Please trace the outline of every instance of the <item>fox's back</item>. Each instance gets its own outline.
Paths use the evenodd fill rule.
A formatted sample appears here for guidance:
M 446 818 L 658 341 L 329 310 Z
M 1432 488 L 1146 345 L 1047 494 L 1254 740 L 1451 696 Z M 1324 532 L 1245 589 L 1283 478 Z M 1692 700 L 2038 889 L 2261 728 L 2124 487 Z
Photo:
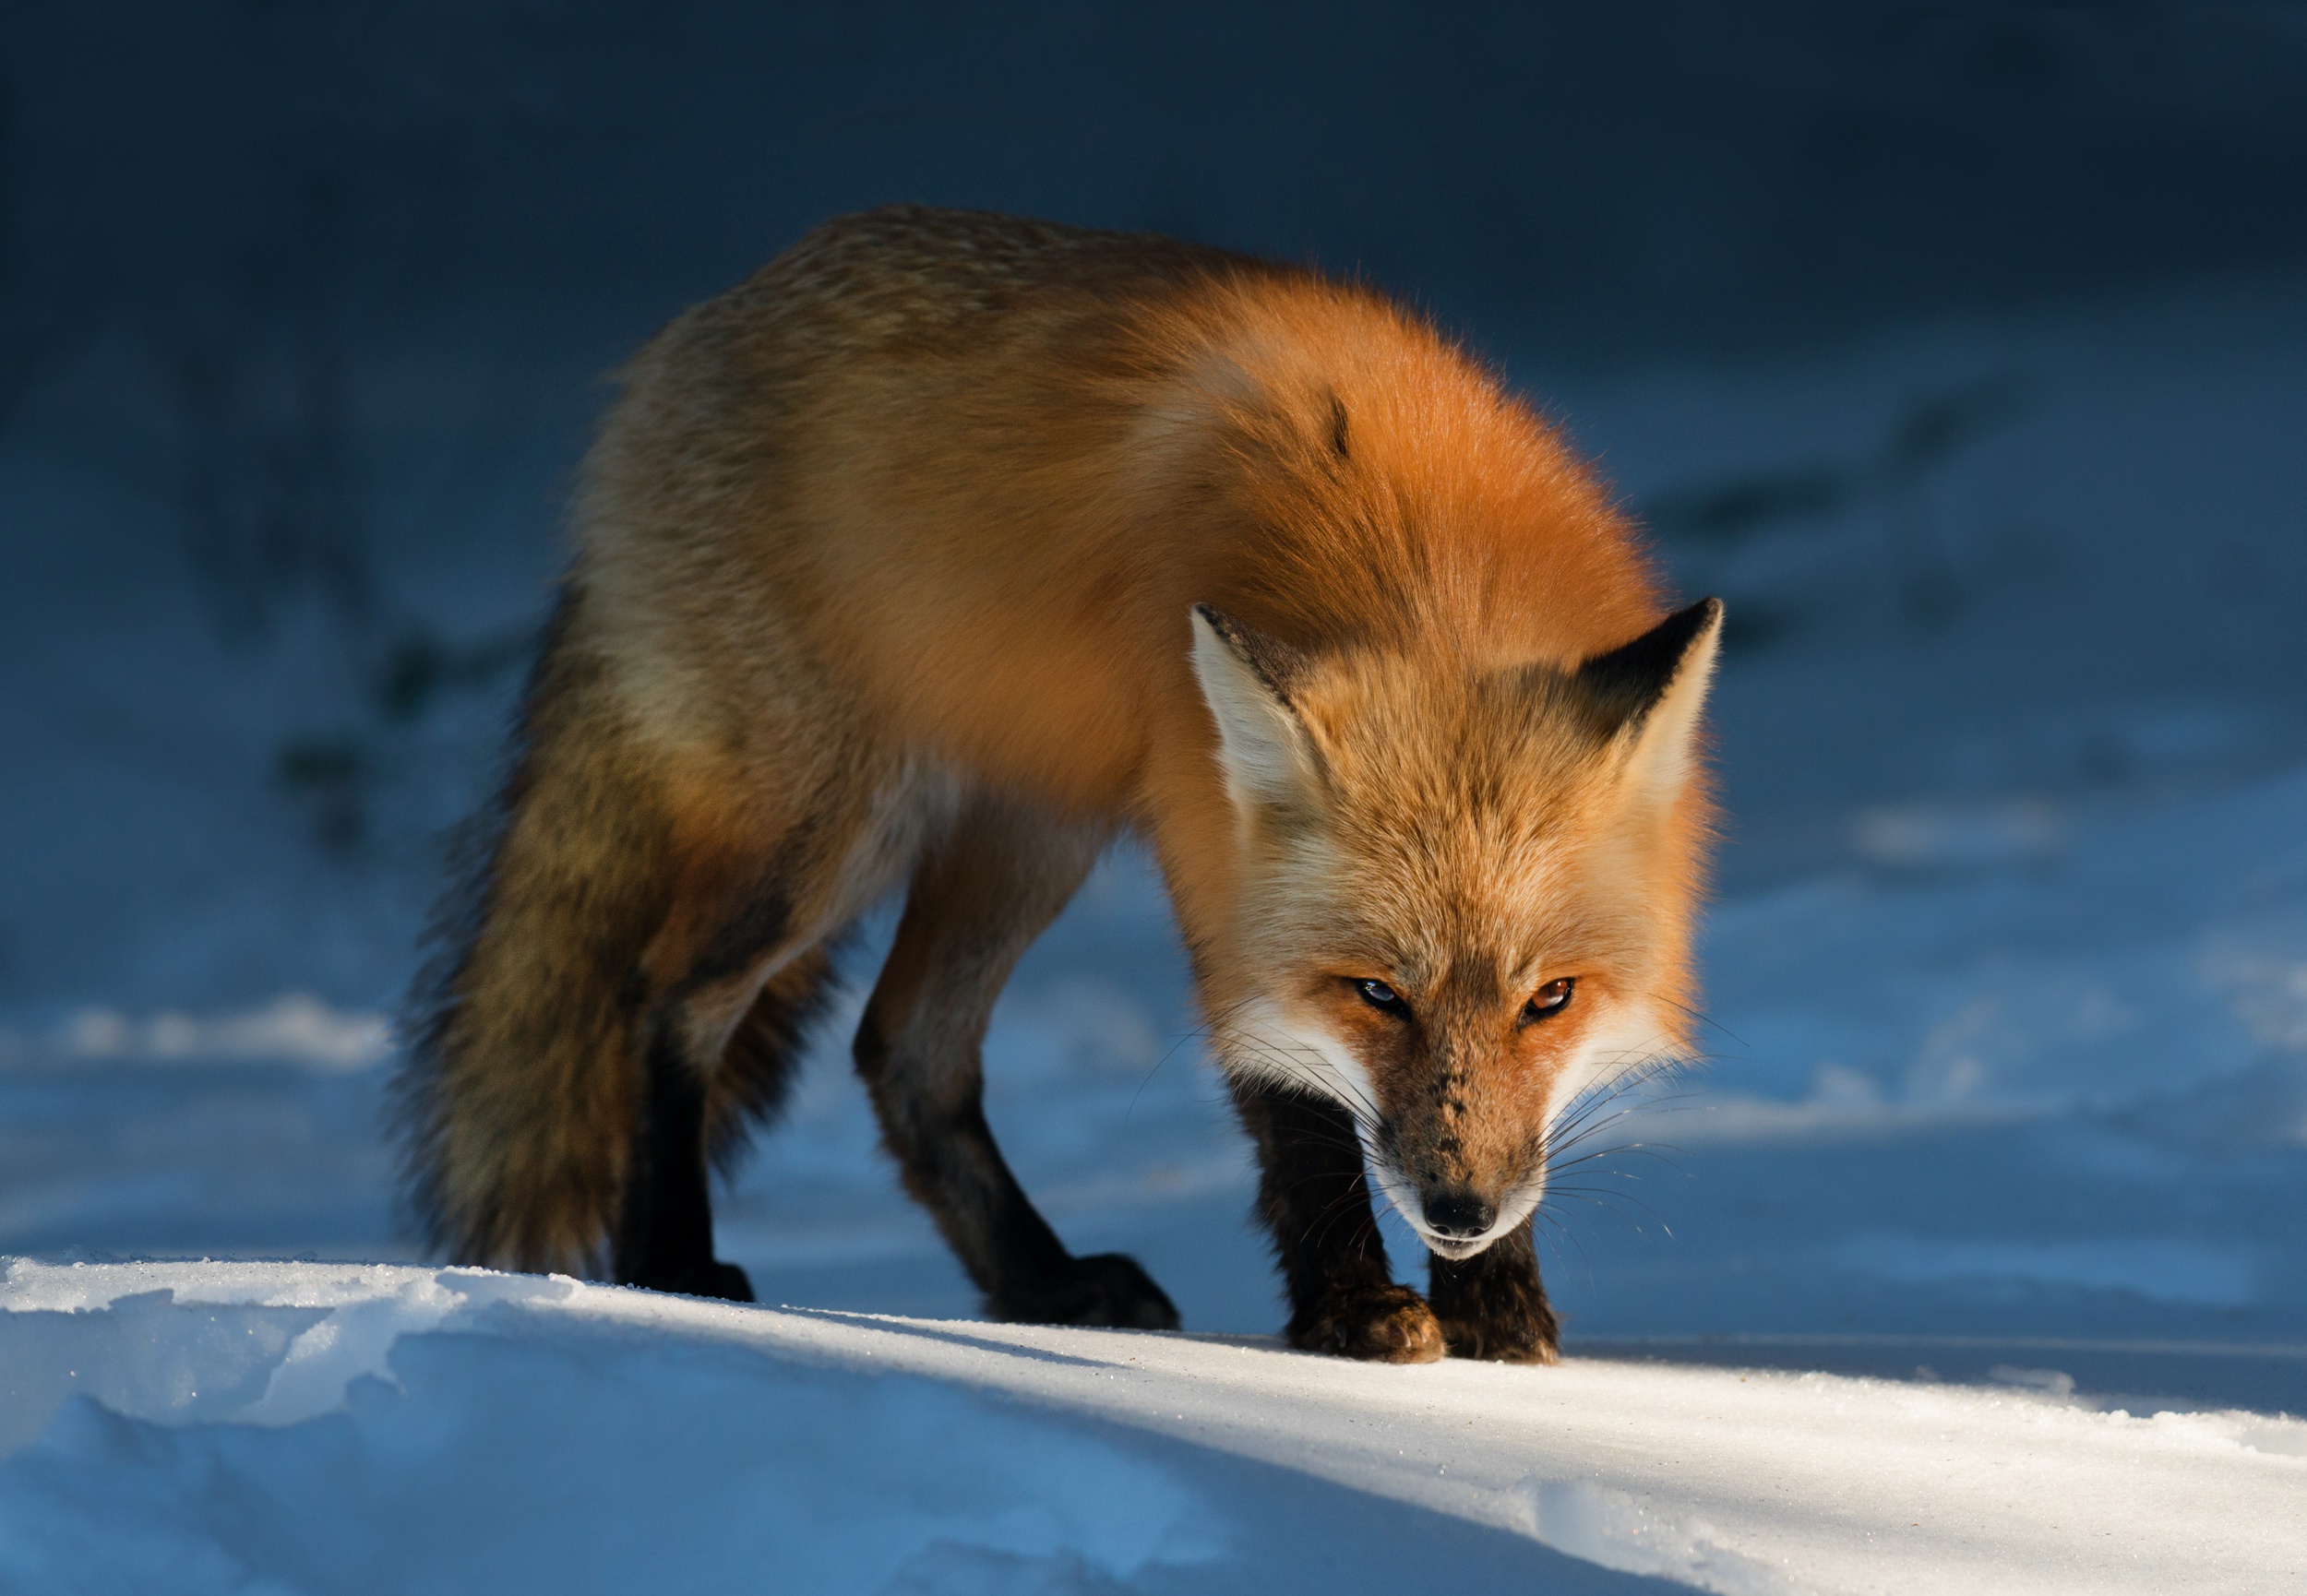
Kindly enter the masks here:
M 1107 809 L 1124 803 L 1155 742 L 1206 736 L 1186 662 L 1186 611 L 1208 601 L 1303 647 L 1372 640 L 1482 663 L 1584 658 L 1643 628 L 1656 613 L 1651 578 L 1626 529 L 1547 427 L 1426 324 L 1374 293 L 1300 270 L 1150 235 L 1095 232 L 981 214 L 895 208 L 828 223 L 732 292 L 687 314 L 641 353 L 589 467 L 580 573 L 594 590 L 608 649 L 661 684 L 675 655 L 688 690 L 723 698 L 806 666 L 889 736 L 1065 804 Z M 775 670 L 760 670 L 765 625 L 777 631 Z

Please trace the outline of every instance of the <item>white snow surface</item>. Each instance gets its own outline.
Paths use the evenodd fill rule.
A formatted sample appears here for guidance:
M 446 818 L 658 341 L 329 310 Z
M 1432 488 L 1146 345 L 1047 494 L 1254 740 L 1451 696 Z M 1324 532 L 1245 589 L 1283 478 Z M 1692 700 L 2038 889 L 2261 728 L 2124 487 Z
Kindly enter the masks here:
M 552 1279 L 382 1266 L 185 1263 L 62 1267 L 17 1262 L 0 1290 L 11 1385 L 0 1431 L 20 1447 L 0 1466 L 0 1577 L 23 1590 L 616 1590 L 679 1575 L 678 1589 L 1110 1590 L 1239 1588 L 1274 1511 L 1320 1497 L 1344 1508 L 1324 1532 L 1350 1548 L 1357 1499 L 1395 1505 L 1432 1540 L 1533 1543 L 1526 1571 L 1569 1589 L 1614 1587 L 1535 1549 L 1715 1591 L 2271 1591 L 2307 1577 L 2307 1423 L 2240 1412 L 2134 1415 L 2046 1396 L 1781 1373 L 1574 1359 L 1557 1369 L 1363 1367 L 1283 1351 L 1270 1340 L 999 1326 L 711 1304 Z

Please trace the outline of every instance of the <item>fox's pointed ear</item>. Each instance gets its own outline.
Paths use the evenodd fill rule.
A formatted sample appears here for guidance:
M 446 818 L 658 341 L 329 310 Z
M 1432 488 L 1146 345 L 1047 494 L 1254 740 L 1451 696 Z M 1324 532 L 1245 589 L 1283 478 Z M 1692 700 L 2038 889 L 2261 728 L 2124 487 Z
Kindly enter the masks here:
M 1310 739 L 1289 698 L 1290 685 L 1302 674 L 1306 660 L 1298 651 L 1225 615 L 1205 603 L 1191 608 L 1193 670 L 1220 735 L 1220 756 L 1229 794 L 1242 807 L 1289 807 L 1304 803 L 1320 780 L 1318 759 Z
M 1670 615 L 1634 641 L 1585 661 L 1576 672 L 1576 679 L 1603 711 L 1619 721 L 1619 738 L 1630 744 L 1627 773 L 1647 795 L 1662 800 L 1673 798 L 1687 784 L 1693 763 L 1697 729 L 1718 649 L 1725 607 L 1718 599 L 1707 598 Z

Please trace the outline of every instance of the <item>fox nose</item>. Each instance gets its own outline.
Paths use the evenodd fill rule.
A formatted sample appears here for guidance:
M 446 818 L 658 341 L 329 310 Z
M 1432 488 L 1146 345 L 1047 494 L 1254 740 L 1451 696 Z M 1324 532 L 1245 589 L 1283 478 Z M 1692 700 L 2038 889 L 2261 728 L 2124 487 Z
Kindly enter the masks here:
M 1466 1240 L 1481 1235 L 1489 1230 L 1496 1219 L 1495 1206 L 1468 1192 L 1459 1191 L 1426 1197 L 1423 1207 L 1428 1225 L 1437 1235 L 1452 1240 Z

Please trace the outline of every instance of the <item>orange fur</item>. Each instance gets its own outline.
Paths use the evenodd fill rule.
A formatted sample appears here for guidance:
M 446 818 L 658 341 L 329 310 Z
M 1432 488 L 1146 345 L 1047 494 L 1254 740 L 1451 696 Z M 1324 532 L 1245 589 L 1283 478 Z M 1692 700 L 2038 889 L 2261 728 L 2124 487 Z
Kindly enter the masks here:
M 1687 747 L 1706 663 L 1679 673 L 1656 715 L 1616 715 L 1575 671 L 1659 623 L 1658 584 L 1627 524 L 1553 429 L 1422 319 L 1361 286 L 1183 244 L 969 214 L 892 208 L 828 223 L 737 289 L 681 316 L 636 357 L 584 470 L 568 613 L 532 706 L 527 756 L 468 935 L 435 986 L 410 1090 L 419 1180 L 452 1247 L 479 1261 L 574 1268 L 599 1257 L 624 1172 L 639 1034 L 670 1012 L 705 1073 L 804 1009 L 822 981 L 822 943 L 909 877 L 921 926 L 959 923 L 962 884 L 1016 871 L 1022 814 L 1074 838 L 993 940 L 1022 946 L 1115 828 L 1142 835 L 1160 864 L 1230 1066 L 1259 1074 L 1258 1050 L 1334 1043 L 1361 1063 L 1405 1182 L 1461 1181 L 1500 1191 L 1525 1176 L 1580 1050 L 1620 1020 L 1650 1030 L 1620 1045 L 1681 1046 L 1708 809 Z M 1225 759 L 1189 613 L 1199 603 L 1232 619 L 1246 649 L 1299 662 L 1288 684 L 1261 679 L 1299 786 L 1245 805 Z M 876 1006 L 902 1020 L 937 957 L 904 943 Z M 1361 976 L 1393 983 L 1432 1032 L 1416 1037 L 1353 995 Z M 1560 1023 L 1517 1024 L 1530 989 L 1560 975 L 1580 983 Z M 1233 1023 L 1251 1011 L 1286 1021 L 1288 1036 L 1254 1035 Z

